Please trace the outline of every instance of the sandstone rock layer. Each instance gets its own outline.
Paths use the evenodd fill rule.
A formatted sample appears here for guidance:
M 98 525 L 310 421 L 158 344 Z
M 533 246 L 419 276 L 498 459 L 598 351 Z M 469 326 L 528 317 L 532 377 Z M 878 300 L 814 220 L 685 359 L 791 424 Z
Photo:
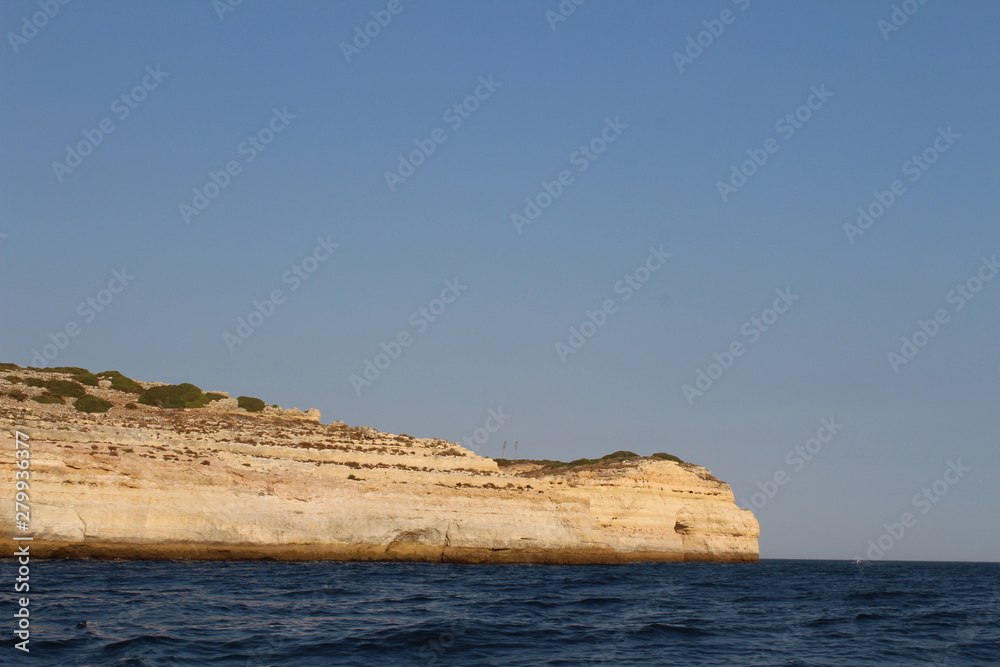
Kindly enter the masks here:
M 317 422 L 317 415 L 271 409 L 265 414 L 215 409 L 167 410 L 144 406 L 125 410 L 126 395 L 103 387 L 94 391 L 116 404 L 107 414 L 87 415 L 66 406 L 0 401 L 0 496 L 8 509 L 14 505 L 15 430 L 30 436 L 31 553 L 36 557 L 148 558 L 152 559 L 401 560 L 477 563 L 615 563 L 645 561 L 698 561 L 753 562 L 758 559 L 758 523 L 751 512 L 736 507 L 730 487 L 699 466 L 645 458 L 550 473 L 533 463 L 503 467 L 453 443 Z M 0 529 L 7 535 L 20 534 L 8 510 L 0 517 Z

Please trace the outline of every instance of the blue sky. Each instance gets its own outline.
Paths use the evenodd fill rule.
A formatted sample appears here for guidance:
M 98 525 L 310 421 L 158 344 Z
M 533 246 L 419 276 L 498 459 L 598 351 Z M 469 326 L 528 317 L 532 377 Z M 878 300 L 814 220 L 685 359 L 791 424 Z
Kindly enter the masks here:
M 997 221 L 997 5 L 987 2 L 903 4 L 893 25 L 893 2 L 584 3 L 552 27 L 558 2 L 245 2 L 222 14 L 208 1 L 69 3 L 45 19 L 37 2 L 3 3 L 2 124 L 3 178 L 0 256 L 3 360 L 26 364 L 72 322 L 80 329 L 46 364 L 120 370 L 137 379 L 184 382 L 323 412 L 323 419 L 457 441 L 474 437 L 494 409 L 510 416 L 475 449 L 490 457 L 517 439 L 521 457 L 573 459 L 627 449 L 646 454 L 663 450 L 712 469 L 761 520 L 763 557 L 862 558 L 881 537 L 885 559 L 997 560 L 1000 281 L 985 280 L 1000 249 Z M 807 461 L 796 453 L 831 418 L 838 427 Z M 944 320 L 920 347 L 901 349 L 939 310 Z M 864 233 L 844 231 L 862 207 L 877 213 Z M 546 205 L 530 224 L 514 224 L 512 214 L 526 215 L 527 199 Z M 718 376 L 700 395 L 691 392 L 700 371 Z M 914 518 L 899 539 L 890 530 L 908 511 Z M 376 19 L 362 48 L 343 48 Z M 744 351 L 729 364 L 723 353 L 736 342 Z M 420 147 L 412 173 L 399 164 Z M 261 325 L 241 331 L 239 317 Z

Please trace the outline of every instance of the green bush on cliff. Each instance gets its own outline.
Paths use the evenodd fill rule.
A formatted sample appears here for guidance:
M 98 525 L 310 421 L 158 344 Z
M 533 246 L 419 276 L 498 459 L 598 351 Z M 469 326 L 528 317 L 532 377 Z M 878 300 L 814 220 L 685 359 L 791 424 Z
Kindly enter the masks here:
M 66 366 L 59 367 L 37 368 L 32 370 L 48 373 L 63 373 L 71 375 L 82 384 L 90 386 L 98 386 L 98 377 L 86 369 L 78 367 Z
M 24 392 L 17 389 L 7 392 L 7 396 L 14 400 L 19 401 L 23 401 L 27 399 L 27 394 Z
M 41 404 L 63 404 L 64 402 L 62 397 L 51 393 L 46 392 L 39 396 L 32 397 L 32 400 Z
M 500 468 L 520 463 L 539 465 L 546 469 L 555 471 L 572 469 L 587 466 L 612 464 L 624 461 L 645 458 L 640 455 L 628 450 L 620 450 L 596 459 L 581 458 L 568 462 L 553 460 L 545 460 L 523 459 L 517 461 L 500 458 L 495 460 Z M 679 458 L 665 453 L 656 453 L 647 458 L 682 462 Z
M 52 394 L 59 396 L 70 397 L 79 397 L 85 395 L 86 391 L 83 386 L 76 382 L 68 380 L 44 380 L 36 378 L 27 378 L 23 380 L 23 384 L 34 387 L 43 388 Z
M 239 396 L 237 399 L 239 407 L 251 412 L 262 412 L 266 405 L 261 399 L 247 396 Z
M 22 369 L 18 365 L 11 363 L 0 363 L 0 370 L 9 371 Z
M 620 450 L 596 459 L 589 459 L 583 458 L 572 461 L 567 464 L 559 464 L 559 462 L 552 462 L 558 465 L 566 465 L 570 467 L 578 467 L 587 465 L 604 464 L 613 463 L 633 459 L 644 458 L 633 452 L 626 450 Z
M 188 382 L 176 385 L 154 386 L 141 392 L 138 399 L 139 403 L 158 407 L 174 409 L 185 408 L 198 408 L 203 407 L 209 403 L 211 399 L 196 386 Z
M 88 372 L 84 372 L 86 373 L 76 374 L 75 377 L 78 382 L 84 385 L 95 387 L 99 386 L 98 378 L 95 374 Z
M 53 394 L 57 396 L 77 398 L 86 395 L 86 391 L 82 385 L 76 382 L 65 380 L 50 380 L 45 382 L 45 387 Z
M 95 396 L 85 395 L 74 401 L 73 406 L 78 411 L 90 413 L 106 413 L 114 404 L 104 399 Z
M 117 371 L 105 371 L 97 374 L 98 378 L 111 379 L 111 388 L 120 391 L 132 393 L 141 393 L 143 389 L 142 385 Z
M 619 461 L 631 459 L 644 458 L 634 452 L 626 450 L 620 450 L 604 456 L 598 459 L 603 462 L 612 461 Z
M 49 373 L 64 373 L 74 375 L 80 375 L 90 372 L 83 368 L 68 366 L 62 366 L 60 367 L 50 367 L 38 369 L 39 371 Z
M 119 391 L 133 393 L 137 394 L 142 392 L 143 388 L 141 384 L 131 379 L 124 376 L 116 376 L 111 379 L 111 388 Z
M 18 376 L 14 375 L 8 375 L 3 378 L 7 381 L 14 384 L 21 383 L 23 379 Z

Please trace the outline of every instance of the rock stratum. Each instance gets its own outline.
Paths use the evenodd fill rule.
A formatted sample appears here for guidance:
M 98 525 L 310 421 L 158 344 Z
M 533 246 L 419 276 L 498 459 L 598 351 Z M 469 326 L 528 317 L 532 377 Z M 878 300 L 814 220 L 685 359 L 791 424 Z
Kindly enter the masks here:
M 752 512 L 737 507 L 730 487 L 697 465 L 644 457 L 559 468 L 526 462 L 502 465 L 449 441 L 378 432 L 375 428 L 319 423 L 319 412 L 271 408 L 248 413 L 225 394 L 201 408 L 169 409 L 136 403 L 137 391 L 157 385 L 144 382 L 130 393 L 111 388 L 105 378 L 85 391 L 112 404 L 105 413 L 79 412 L 72 401 L 40 403 L 33 399 L 53 392 L 24 383 L 77 379 L 82 376 L 6 366 L 0 384 L 0 464 L 4 507 L 15 506 L 15 431 L 27 435 L 31 453 L 29 491 L 31 551 L 35 558 L 85 557 L 151 559 L 397 560 L 474 563 L 616 563 L 650 561 L 757 562 L 759 525 Z M 0 517 L 0 529 L 7 535 L 18 535 L 10 509 Z

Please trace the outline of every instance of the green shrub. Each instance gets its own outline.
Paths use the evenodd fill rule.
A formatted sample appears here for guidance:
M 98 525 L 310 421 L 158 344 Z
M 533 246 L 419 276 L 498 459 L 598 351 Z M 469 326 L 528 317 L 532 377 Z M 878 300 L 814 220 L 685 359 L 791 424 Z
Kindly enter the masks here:
M 633 459 L 642 459 L 640 455 L 627 450 L 620 450 L 596 459 L 581 458 L 568 462 L 548 460 L 523 459 L 516 461 L 501 458 L 495 459 L 499 467 L 507 467 L 519 463 L 533 464 L 541 466 L 549 471 L 557 472 L 585 466 L 602 465 L 610 464 Z M 665 454 L 661 456 L 671 456 Z
M 18 376 L 12 375 L 8 375 L 4 377 L 5 380 L 11 383 L 17 384 L 22 382 L 22 378 Z
M 42 404 L 63 404 L 64 402 L 62 397 L 49 393 L 45 393 L 39 396 L 33 397 L 32 396 L 32 400 Z
M 96 396 L 86 395 L 79 398 L 74 401 L 73 406 L 78 411 L 90 413 L 103 413 L 108 411 L 114 405 L 110 402 Z
M 111 388 L 119 391 L 138 394 L 142 392 L 143 388 L 141 384 L 131 379 L 124 376 L 111 378 Z
M 18 390 L 11 390 L 7 395 L 11 398 L 17 401 L 23 401 L 27 399 L 27 394 L 22 391 Z
M 15 370 L 19 370 L 22 368 L 17 365 L 12 363 L 0 363 L 0 370 L 4 370 L 8 371 Z
M 27 378 L 22 381 L 27 386 L 44 388 L 53 394 L 60 396 L 73 397 L 79 397 L 85 395 L 86 391 L 83 386 L 78 383 L 67 380 L 44 380 L 36 378 Z
M 667 453 L 659 452 L 651 455 L 651 458 L 653 458 L 671 461 L 678 463 L 683 463 L 682 459 L 676 456 Z
M 59 366 L 61 367 L 34 368 L 33 370 L 46 373 L 64 373 L 74 376 L 74 379 L 80 383 L 89 386 L 98 386 L 98 377 L 94 374 L 83 368 L 70 366 Z
M 124 405 L 125 410 L 126 409 L 130 409 L 131 410 L 138 409 L 138 407 L 135 403 L 131 402 L 129 402 Z
M 40 369 L 40 371 L 50 373 L 63 373 L 75 375 L 80 375 L 90 372 L 83 368 L 68 366 L 63 366 L 61 367 L 51 367 Z
M 547 465 L 553 463 L 560 465 L 566 465 L 570 467 L 577 467 L 589 465 L 604 464 L 618 462 L 631 459 L 643 458 L 636 453 L 626 450 L 620 450 L 596 459 L 591 459 L 583 458 L 574 460 L 566 464 L 561 464 L 558 462 L 551 462 L 547 461 L 542 465 Z
M 168 385 L 151 387 L 141 392 L 138 399 L 139 403 L 158 407 L 175 409 L 180 408 L 201 408 L 211 401 L 197 386 L 189 383 L 183 383 L 176 385 Z
M 215 401 L 223 399 L 227 397 L 223 394 L 215 392 L 208 392 L 204 395 L 209 398 L 210 401 Z
M 237 398 L 239 408 L 240 407 L 250 412 L 260 412 L 267 406 L 261 399 L 245 396 L 241 396 Z
M 620 450 L 604 456 L 600 458 L 600 461 L 618 461 L 630 459 L 643 458 L 634 452 L 626 450 Z
M 105 371 L 97 374 L 98 378 L 111 379 L 111 388 L 120 391 L 132 393 L 140 393 L 144 391 L 142 385 L 117 371 Z
M 86 391 L 83 386 L 76 382 L 65 380 L 50 380 L 45 382 L 45 387 L 53 394 L 59 396 L 76 398 L 86 395 Z

